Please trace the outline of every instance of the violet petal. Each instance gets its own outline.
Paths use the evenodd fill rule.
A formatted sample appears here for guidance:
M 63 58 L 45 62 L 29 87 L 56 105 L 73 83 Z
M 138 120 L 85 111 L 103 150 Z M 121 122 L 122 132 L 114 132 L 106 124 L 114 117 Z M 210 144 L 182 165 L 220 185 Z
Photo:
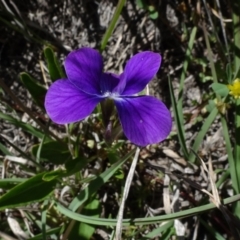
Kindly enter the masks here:
M 120 80 L 118 75 L 110 73 L 103 73 L 101 76 L 101 84 L 100 82 L 101 88 L 101 94 L 103 95 L 107 93 L 111 93 L 114 92 L 115 87 L 119 84 L 119 80 Z
M 102 57 L 99 52 L 91 48 L 82 48 L 77 50 L 70 53 L 67 57 L 65 63 L 65 68 L 67 76 L 70 82 L 71 82 L 77 87 L 81 90 L 87 93 L 92 94 L 96 94 L 100 95 L 100 80 L 103 68 L 103 62 Z
M 115 102 L 120 120 L 123 130 L 127 138 L 136 145 L 143 146 L 160 142 L 164 140 L 167 137 L 171 130 L 172 124 L 171 115 L 169 111 L 163 103 L 157 99 L 153 97 L 149 96 L 138 96 L 136 97 L 127 97 L 119 99 L 115 99 Z
M 81 120 L 90 115 L 96 106 L 102 99 L 94 95 L 90 95 L 85 93 L 81 91 L 75 86 L 67 79 L 62 79 L 53 83 L 50 87 L 46 95 L 45 100 L 45 106 L 47 113 L 53 122 L 60 124 L 64 124 L 76 122 Z
M 161 56 L 160 54 L 148 51 L 147 51 L 136 54 L 127 62 L 123 74 L 121 74 L 120 79 L 120 83 L 118 87 L 117 88 L 118 92 L 122 95 L 132 95 L 141 92 L 152 79 L 156 74 L 160 66 L 161 62 Z

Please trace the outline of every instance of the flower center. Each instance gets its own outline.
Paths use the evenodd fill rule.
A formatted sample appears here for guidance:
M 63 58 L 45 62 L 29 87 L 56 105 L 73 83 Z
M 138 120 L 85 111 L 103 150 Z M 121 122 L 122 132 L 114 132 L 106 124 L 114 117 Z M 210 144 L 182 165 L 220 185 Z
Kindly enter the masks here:
M 119 94 L 115 92 L 112 92 L 108 91 L 104 93 L 103 96 L 108 98 L 113 99 L 119 96 Z

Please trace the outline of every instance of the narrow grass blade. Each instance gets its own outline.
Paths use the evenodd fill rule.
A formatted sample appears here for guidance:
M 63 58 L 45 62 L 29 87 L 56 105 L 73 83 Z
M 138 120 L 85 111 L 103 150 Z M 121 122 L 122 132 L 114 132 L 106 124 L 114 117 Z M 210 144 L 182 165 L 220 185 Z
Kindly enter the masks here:
M 231 3 L 233 11 L 233 26 L 234 46 L 234 53 L 235 53 L 234 57 L 234 61 L 235 77 L 238 78 L 240 77 L 240 70 L 239 72 L 240 66 L 240 56 L 239 52 L 240 46 L 240 20 L 239 16 L 240 8 L 240 1 L 232 0 L 230 1 Z M 236 140 L 235 149 L 235 166 L 231 167 L 236 169 L 236 178 L 232 179 L 234 186 L 235 184 L 235 189 L 236 193 L 239 193 L 240 175 L 240 100 L 236 100 L 236 107 L 235 128 L 235 136 Z M 240 203 L 235 206 L 235 207 L 234 211 L 237 216 L 240 217 Z
M 222 125 L 223 129 L 223 135 L 225 140 L 228 157 L 230 173 L 232 182 L 232 185 L 235 192 L 239 192 L 240 191 L 238 177 L 238 173 L 239 169 L 236 169 L 236 163 L 233 156 L 231 143 L 230 140 L 229 132 L 226 120 L 225 118 L 221 118 Z
M 38 138 L 43 138 L 44 135 L 42 131 L 34 127 L 27 123 L 25 123 L 9 115 L 2 113 L 0 113 L 0 119 L 2 119 L 16 126 L 17 127 L 19 127 L 25 131 Z
M 236 100 L 236 107 L 235 124 L 235 137 L 236 141 L 235 150 L 235 166 L 237 179 L 234 180 L 238 182 L 234 183 L 238 186 L 235 190 L 237 190 L 236 194 L 240 192 L 240 100 L 238 100 L 240 99 Z M 240 212 L 239 215 L 240 217 Z M 239 209 L 240 211 L 240 208 Z
M 215 228 L 211 226 L 208 225 L 204 220 L 200 218 L 200 221 L 201 223 L 208 231 L 214 238 L 214 239 L 219 240 L 225 240 L 224 236 L 223 238 L 222 235 L 218 232 L 217 232 Z
M 232 181 L 232 185 L 235 193 L 239 193 L 240 191 L 240 168 L 239 170 L 240 164 L 240 160 L 239 158 L 237 159 L 239 153 L 236 152 L 240 150 L 239 148 L 240 144 L 240 143 L 236 142 L 235 149 L 235 160 L 232 152 L 232 148 L 229 133 L 227 125 L 226 119 L 222 117 L 221 119 L 223 128 L 223 133 L 226 145 L 227 152 L 228 156 L 229 167 L 231 179 Z M 233 209 L 236 216 L 240 217 L 240 203 L 238 200 L 235 205 Z M 236 129 L 236 135 L 239 130 Z
M 41 166 L 35 161 L 36 160 L 31 157 L 33 156 L 30 156 L 19 148 L 13 143 L 10 141 L 4 136 L 0 134 L 0 138 L 4 139 L 4 141 L 8 144 L 20 154 L 20 156 L 26 159 L 28 159 L 28 160 L 36 165 L 41 168 Z M 5 146 L 1 145 L 1 142 L 0 144 L 0 150 L 4 150 L 5 153 L 10 153 L 8 154 L 4 154 L 7 155 L 14 156 L 14 154 L 8 151 Z
M 118 20 L 121 13 L 123 7 L 126 1 L 127 0 L 119 0 L 118 3 L 118 4 L 114 13 L 113 17 L 107 30 L 103 37 L 103 38 L 100 45 L 100 52 L 102 52 L 105 48 L 108 41 L 111 36 L 112 33 Z
M 144 218 L 128 219 L 123 219 L 123 223 L 122 221 L 123 226 L 138 225 L 144 225 L 155 224 L 158 222 L 168 221 L 176 219 L 179 219 L 192 216 L 195 216 L 205 211 L 207 211 L 215 208 L 217 207 L 213 203 L 209 203 L 209 204 L 178 212 L 160 216 Z M 88 216 L 76 213 L 63 206 L 59 203 L 56 203 L 57 208 L 59 212 L 60 212 L 66 216 L 77 221 L 83 222 L 96 225 L 105 226 L 116 226 L 118 220 L 114 219 L 110 219 L 98 218 L 88 217 Z M 240 194 L 231 197 L 223 200 L 223 204 L 229 204 L 240 200 Z
M 192 148 L 193 151 L 189 153 L 189 158 L 188 158 L 190 162 L 194 162 L 196 157 L 194 153 L 192 152 L 197 152 L 199 148 L 203 141 L 203 139 L 206 135 L 206 134 L 212 123 L 215 119 L 218 113 L 218 109 L 215 107 L 208 116 L 205 120 L 201 128 L 196 137 L 193 145 Z
M 179 115 L 179 120 L 181 125 L 184 126 L 183 111 L 182 104 L 183 106 L 183 93 L 184 83 L 186 76 L 187 70 L 189 63 L 191 60 L 192 59 L 191 54 L 195 39 L 197 31 L 197 27 L 193 27 L 192 32 L 191 30 L 190 38 L 188 43 L 188 47 L 186 53 L 185 59 L 183 64 L 183 68 L 180 79 L 179 90 L 177 102 L 177 108 Z M 184 139 L 185 138 L 185 134 L 183 134 Z
M 188 159 L 189 154 L 185 143 L 184 129 L 184 125 L 181 123 L 180 116 L 182 113 L 183 112 L 179 113 L 177 106 L 176 100 L 174 94 L 172 83 L 170 79 L 169 77 L 169 87 L 171 100 L 173 109 L 173 113 L 174 115 L 175 121 L 177 128 L 177 133 L 180 145 L 183 152 L 185 158 Z
M 6 155 L 12 155 L 12 154 L 4 145 L 0 143 L 0 152 L 1 150 L 3 154 Z
M 42 239 L 45 240 L 46 240 L 46 229 L 47 213 L 47 209 L 49 201 L 47 200 L 45 200 L 42 207 L 43 207 L 43 209 L 41 213 L 41 217 L 42 229 L 41 227 L 42 235 Z
M 147 234 L 142 238 L 139 240 L 146 240 L 153 239 L 157 237 L 159 237 L 160 234 L 166 231 L 171 228 L 173 228 L 174 221 L 170 221 L 168 222 L 163 224 L 159 227 L 158 227 L 149 233 Z M 166 239 L 166 238 L 160 238 L 162 239 Z M 167 240 L 168 239 L 170 238 L 167 238 Z

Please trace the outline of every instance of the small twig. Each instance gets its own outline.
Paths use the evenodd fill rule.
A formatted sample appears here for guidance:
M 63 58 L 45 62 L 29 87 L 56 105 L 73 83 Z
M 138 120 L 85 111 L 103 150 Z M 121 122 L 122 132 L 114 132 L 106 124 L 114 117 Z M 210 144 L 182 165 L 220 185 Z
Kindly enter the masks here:
M 137 148 L 136 151 L 135 155 L 133 159 L 132 164 L 129 171 L 126 181 L 125 186 L 123 193 L 122 200 L 119 210 L 117 221 L 116 230 L 116 240 L 121 240 L 122 229 L 122 225 L 123 215 L 126 199 L 127 199 L 129 191 L 134 174 L 138 159 L 139 158 L 140 148 Z

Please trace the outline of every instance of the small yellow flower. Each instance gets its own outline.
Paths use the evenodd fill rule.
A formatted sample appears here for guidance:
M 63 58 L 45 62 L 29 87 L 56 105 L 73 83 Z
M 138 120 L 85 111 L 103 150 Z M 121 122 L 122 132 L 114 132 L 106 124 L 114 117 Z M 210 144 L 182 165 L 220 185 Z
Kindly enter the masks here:
M 236 79 L 235 79 L 233 83 L 231 85 L 227 85 L 228 89 L 229 89 L 229 93 L 235 98 L 237 99 L 240 98 L 240 79 L 238 78 Z

